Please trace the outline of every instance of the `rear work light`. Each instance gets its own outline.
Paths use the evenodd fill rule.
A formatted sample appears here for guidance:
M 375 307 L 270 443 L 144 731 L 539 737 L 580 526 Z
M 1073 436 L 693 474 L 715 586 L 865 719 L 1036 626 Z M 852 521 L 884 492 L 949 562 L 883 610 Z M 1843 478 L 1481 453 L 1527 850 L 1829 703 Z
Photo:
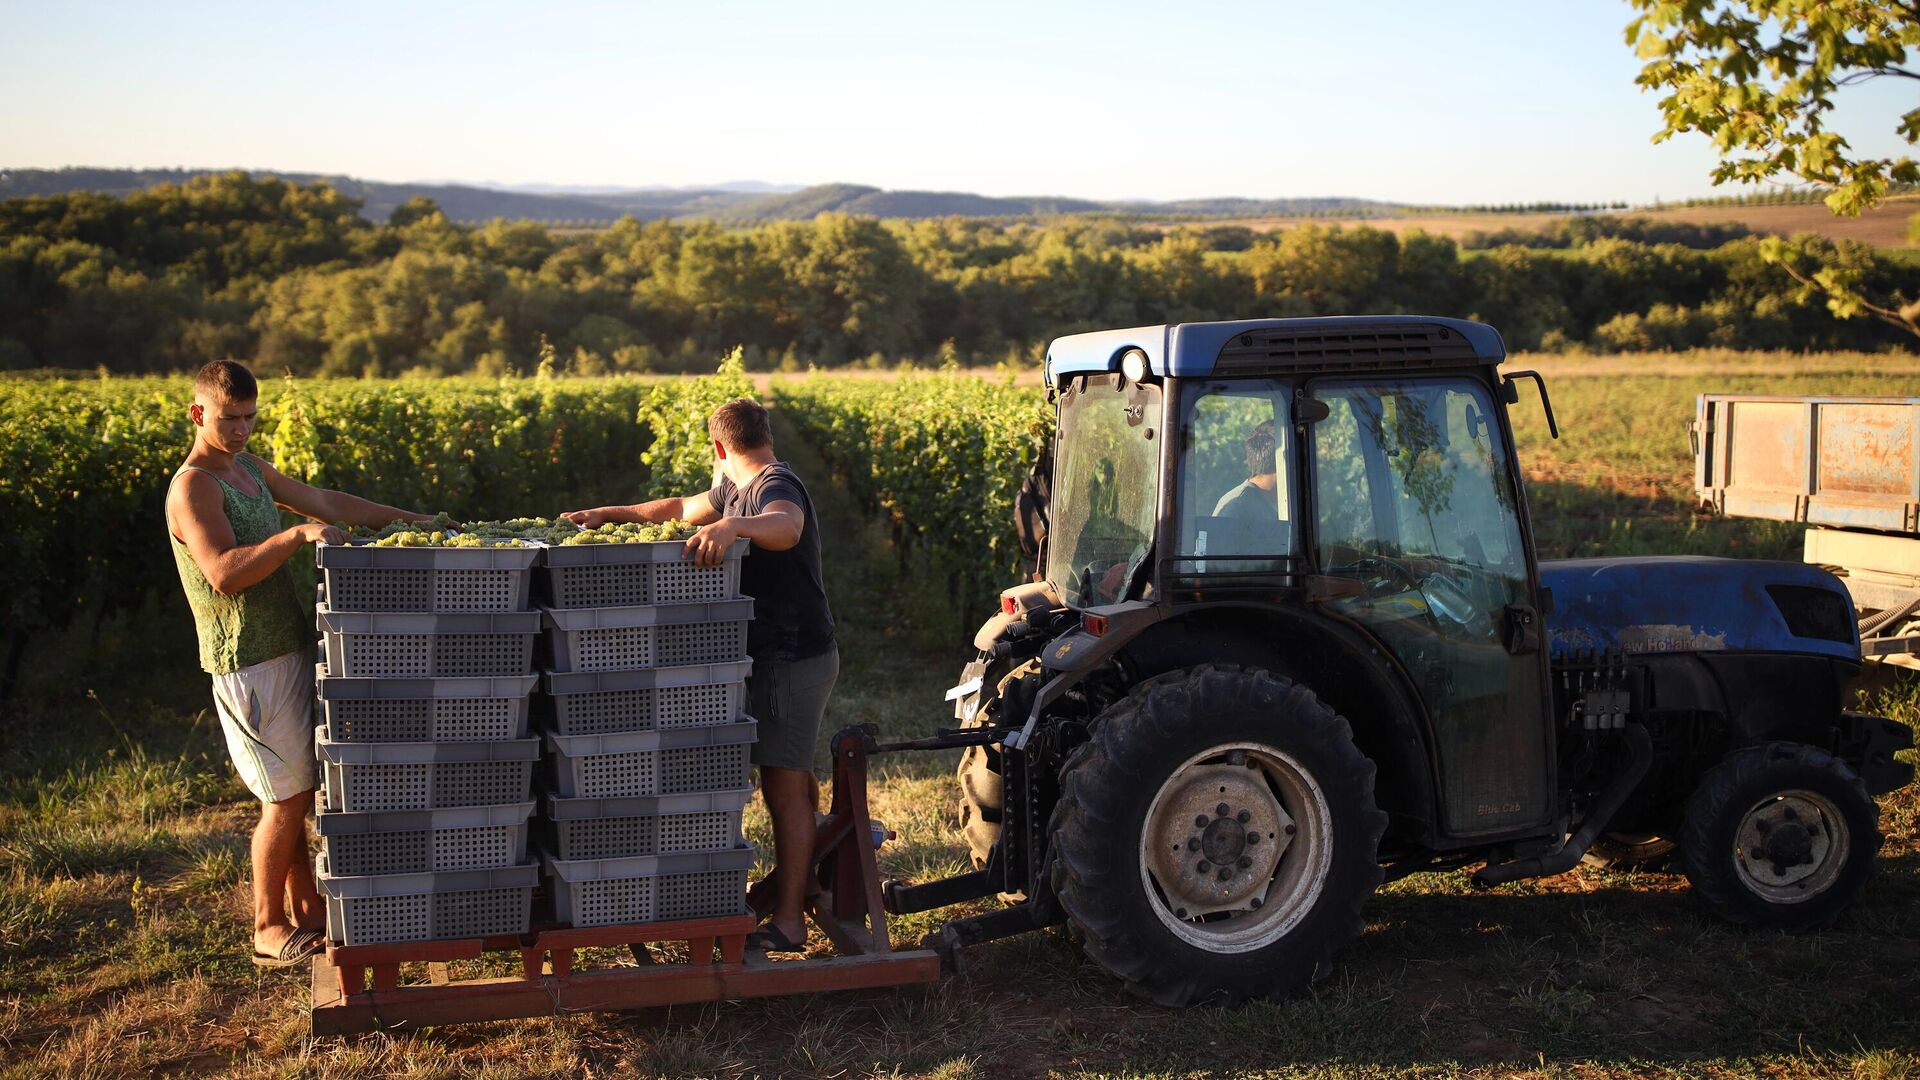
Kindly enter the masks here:
M 1001 598 L 1001 609 L 1004 614 L 1011 615 L 1017 615 L 1019 612 L 1016 602 L 1011 596 Z
M 1082 627 L 1084 631 L 1096 637 L 1102 636 L 1108 631 L 1109 621 L 1106 616 L 1094 614 L 1082 614 Z

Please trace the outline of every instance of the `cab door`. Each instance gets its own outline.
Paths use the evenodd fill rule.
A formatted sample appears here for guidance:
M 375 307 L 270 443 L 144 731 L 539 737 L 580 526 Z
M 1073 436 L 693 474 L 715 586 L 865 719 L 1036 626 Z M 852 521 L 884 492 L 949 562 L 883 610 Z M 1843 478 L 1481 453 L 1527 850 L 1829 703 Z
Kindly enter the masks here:
M 1537 630 L 1532 557 L 1523 540 L 1511 456 L 1489 386 L 1467 376 L 1397 379 L 1322 380 L 1309 384 L 1309 395 L 1327 410 L 1309 429 L 1313 510 L 1312 562 L 1316 573 L 1355 583 L 1327 606 L 1359 624 L 1391 653 L 1418 689 L 1431 720 L 1445 831 L 1457 836 L 1481 836 L 1538 827 L 1552 819 L 1554 774 L 1545 658 Z

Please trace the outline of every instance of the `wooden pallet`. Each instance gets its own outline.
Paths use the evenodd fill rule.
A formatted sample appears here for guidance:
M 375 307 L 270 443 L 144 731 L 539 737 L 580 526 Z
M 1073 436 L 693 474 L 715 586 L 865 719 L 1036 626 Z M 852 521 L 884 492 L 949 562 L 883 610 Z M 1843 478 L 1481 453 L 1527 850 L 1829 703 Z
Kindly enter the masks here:
M 540 929 L 525 935 L 399 944 L 332 946 L 313 960 L 311 1018 L 313 1035 L 335 1035 L 588 1011 L 620 1011 L 687 1003 L 902 985 L 934 981 L 941 975 L 941 960 L 932 950 L 892 950 L 875 855 L 869 832 L 864 748 L 844 735 L 836 740 L 832 814 L 818 828 L 815 850 L 816 873 L 826 890 L 806 914 L 832 944 L 837 956 L 783 960 L 747 952 L 745 941 L 756 925 L 752 915 L 596 927 Z M 517 976 L 453 980 L 447 964 L 517 950 L 522 966 Z M 637 965 L 575 970 L 576 949 L 632 946 Z M 687 962 L 653 962 L 645 944 L 685 942 Z M 412 962 L 427 965 L 427 983 L 401 983 L 401 967 Z

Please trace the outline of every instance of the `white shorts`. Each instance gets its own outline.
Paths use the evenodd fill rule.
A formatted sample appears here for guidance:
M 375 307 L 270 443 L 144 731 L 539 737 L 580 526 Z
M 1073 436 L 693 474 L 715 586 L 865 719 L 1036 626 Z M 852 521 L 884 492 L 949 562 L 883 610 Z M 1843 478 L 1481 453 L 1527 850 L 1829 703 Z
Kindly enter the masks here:
M 214 698 L 233 763 L 246 787 L 263 802 L 279 802 L 316 788 L 316 772 L 312 716 L 312 669 L 304 653 L 295 652 L 229 673 L 211 676 Z

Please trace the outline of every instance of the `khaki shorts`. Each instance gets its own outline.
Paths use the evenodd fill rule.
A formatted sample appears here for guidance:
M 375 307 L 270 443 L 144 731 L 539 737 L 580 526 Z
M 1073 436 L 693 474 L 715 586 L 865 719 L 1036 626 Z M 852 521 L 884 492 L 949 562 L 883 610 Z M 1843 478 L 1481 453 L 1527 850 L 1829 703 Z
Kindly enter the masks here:
M 822 716 L 839 671 L 839 656 L 836 648 L 822 655 L 794 661 L 757 657 L 748 680 L 749 713 L 757 722 L 757 740 L 750 754 L 755 765 L 810 771 L 814 765 Z
M 213 694 L 231 758 L 245 786 L 263 802 L 280 802 L 316 788 L 316 771 L 312 716 L 312 669 L 305 653 L 295 652 L 232 672 L 212 676 Z

